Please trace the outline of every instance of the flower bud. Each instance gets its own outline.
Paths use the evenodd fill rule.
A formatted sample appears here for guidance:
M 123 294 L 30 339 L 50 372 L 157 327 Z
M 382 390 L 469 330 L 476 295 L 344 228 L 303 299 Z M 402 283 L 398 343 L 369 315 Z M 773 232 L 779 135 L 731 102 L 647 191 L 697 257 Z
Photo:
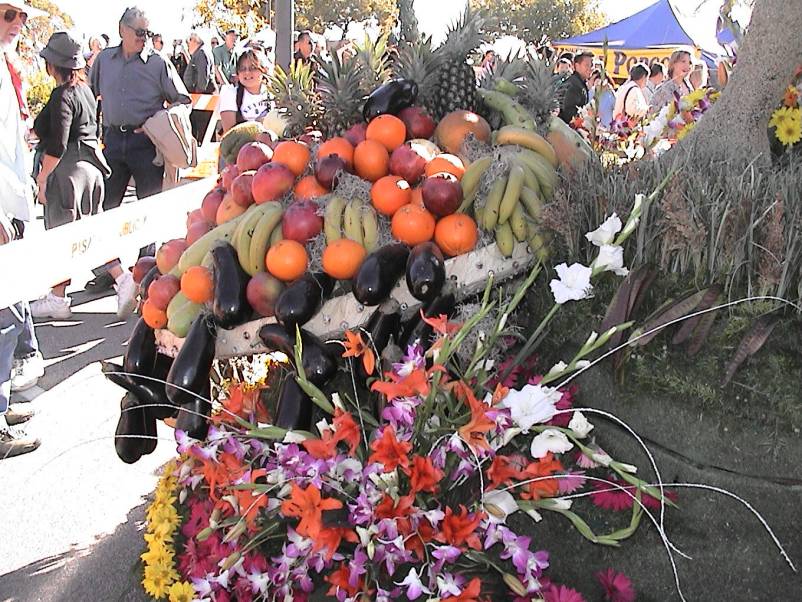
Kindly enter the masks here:
M 509 589 L 517 595 L 522 597 L 527 595 L 527 590 L 523 583 L 517 577 L 513 575 L 508 573 L 503 573 L 503 580 Z
M 222 563 L 220 567 L 223 572 L 233 567 L 240 559 L 242 555 L 241 552 L 237 551 L 228 556 Z
M 197 534 L 195 538 L 197 542 L 202 542 L 209 538 L 213 534 L 214 530 L 212 527 L 206 527 Z

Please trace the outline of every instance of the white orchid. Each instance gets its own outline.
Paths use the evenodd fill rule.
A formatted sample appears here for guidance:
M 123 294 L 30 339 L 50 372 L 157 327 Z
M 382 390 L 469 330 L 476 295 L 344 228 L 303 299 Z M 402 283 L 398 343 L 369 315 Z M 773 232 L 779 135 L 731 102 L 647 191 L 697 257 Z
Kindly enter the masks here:
M 628 269 L 624 267 L 623 250 L 622 246 L 612 245 L 602 245 L 599 249 L 599 255 L 593 263 L 591 267 L 595 269 L 597 268 L 603 271 L 611 271 L 620 276 L 625 276 L 629 273 Z
M 507 491 L 499 491 L 494 490 L 485 492 L 483 502 L 484 508 L 487 512 L 488 518 L 492 523 L 504 523 L 509 515 L 514 513 L 519 509 L 518 505 L 514 497 Z
M 533 425 L 549 421 L 556 413 L 556 404 L 560 399 L 562 395 L 557 389 L 538 385 L 526 385 L 520 390 L 511 390 L 503 400 L 501 404 L 511 410 L 511 418 L 523 432 L 527 432 Z
M 592 269 L 576 262 L 569 267 L 564 262 L 555 267 L 559 279 L 552 279 L 550 282 L 550 287 L 557 304 L 562 304 L 570 300 L 580 300 L 591 297 L 593 288 L 590 282 L 592 273 Z
M 600 247 L 604 245 L 609 245 L 613 243 L 616 234 L 622 230 L 622 222 L 615 212 L 609 217 L 595 230 L 586 234 L 586 239 L 595 245 Z
M 594 427 L 580 411 L 575 411 L 569 423 L 568 428 L 572 430 L 577 438 L 581 439 L 587 437 L 590 432 Z
M 564 453 L 573 448 L 573 444 L 570 442 L 565 434 L 555 429 L 546 429 L 541 433 L 534 437 L 532 441 L 530 450 L 533 458 L 543 458 L 548 453 Z

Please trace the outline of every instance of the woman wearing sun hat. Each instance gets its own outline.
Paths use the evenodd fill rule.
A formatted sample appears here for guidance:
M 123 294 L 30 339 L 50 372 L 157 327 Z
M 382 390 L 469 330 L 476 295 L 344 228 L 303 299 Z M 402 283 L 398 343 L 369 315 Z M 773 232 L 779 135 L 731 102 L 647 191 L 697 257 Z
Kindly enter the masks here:
M 47 73 L 56 80 L 57 85 L 45 106 L 35 120 L 34 129 L 40 140 L 44 153 L 41 170 L 37 179 L 39 187 L 39 200 L 45 207 L 45 227 L 50 229 L 98 212 L 104 197 L 104 180 L 111 172 L 99 148 L 96 99 L 85 79 L 84 69 L 86 64 L 80 43 L 67 32 L 61 31 L 53 34 L 40 55 L 46 62 Z M 65 318 L 70 316 L 70 301 L 65 295 L 66 282 L 57 285 L 47 296 L 31 305 L 33 316 Z

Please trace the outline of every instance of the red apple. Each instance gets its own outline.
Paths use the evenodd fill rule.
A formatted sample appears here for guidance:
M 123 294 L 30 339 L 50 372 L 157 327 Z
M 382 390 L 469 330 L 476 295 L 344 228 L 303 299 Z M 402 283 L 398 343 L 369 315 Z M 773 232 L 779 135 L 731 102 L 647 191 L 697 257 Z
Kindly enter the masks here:
M 148 299 L 154 306 L 163 311 L 165 311 L 168 305 L 173 298 L 180 290 L 180 280 L 174 275 L 165 274 L 152 281 L 148 288 Z
M 331 154 L 318 160 L 315 170 L 315 175 L 319 183 L 326 189 L 331 190 L 336 186 L 339 173 L 347 169 L 347 163 L 339 156 L 335 154 Z
M 318 130 L 309 130 L 297 138 L 298 141 L 303 143 L 310 147 L 323 141 L 323 134 Z
M 225 166 L 221 173 L 221 186 L 225 192 L 229 190 L 233 181 L 240 173 L 238 168 L 236 164 L 231 164 Z
M 216 223 L 216 217 L 218 209 L 223 200 L 225 192 L 222 188 L 215 188 L 206 195 L 203 200 L 201 206 L 201 211 L 205 220 L 212 224 Z
M 292 189 L 295 181 L 295 175 L 290 169 L 283 165 L 278 163 L 267 163 L 258 169 L 252 180 L 252 195 L 256 203 L 260 204 L 265 202 L 278 200 L 284 195 Z
M 436 126 L 435 122 L 425 109 L 421 107 L 414 106 L 403 109 L 398 113 L 398 117 L 404 122 L 407 132 L 407 139 L 422 138 L 426 139 L 431 137 L 434 133 Z
M 166 274 L 172 270 L 178 262 L 182 254 L 187 247 L 187 242 L 183 239 L 174 239 L 163 243 L 158 250 L 156 256 L 156 263 L 161 273 Z
M 233 201 L 239 205 L 246 208 L 253 204 L 254 200 L 252 192 L 252 182 L 256 172 L 253 170 L 240 173 L 234 180 L 231 186 L 230 191 Z
M 272 132 L 263 132 L 258 135 L 254 141 L 262 143 L 274 150 L 278 143 L 278 140 Z
M 427 161 L 424 157 L 417 153 L 415 149 L 408 144 L 404 144 L 394 150 L 390 158 L 389 169 L 391 174 L 400 176 L 406 180 L 410 185 L 415 185 L 424 174 Z
M 145 276 L 156 264 L 156 260 L 154 256 L 145 256 L 138 259 L 132 270 L 133 279 L 138 285 Z
M 264 317 L 272 317 L 274 314 L 274 308 L 277 298 L 284 289 L 283 283 L 271 275 L 267 272 L 257 272 L 249 281 L 246 290 L 246 299 L 255 312 Z
M 193 223 L 200 222 L 206 222 L 206 220 L 201 209 L 200 208 L 192 211 L 187 215 L 186 225 L 188 229 Z
M 215 227 L 204 220 L 202 221 L 196 221 L 189 226 L 187 230 L 186 241 L 188 245 L 191 245 Z
M 422 196 L 424 205 L 426 209 L 439 218 L 455 213 L 461 204 L 463 199 L 462 187 L 456 177 L 448 173 L 442 172 L 426 178 L 422 186 Z
M 240 173 L 251 170 L 255 170 L 271 160 L 273 153 L 272 148 L 261 142 L 254 141 L 244 144 L 241 148 L 238 154 L 236 164 Z
M 361 122 L 352 126 L 344 132 L 343 136 L 355 147 L 360 143 L 366 139 L 367 123 Z
M 323 227 L 323 221 L 322 217 L 318 215 L 318 205 L 312 201 L 305 200 L 293 203 L 285 210 L 282 221 L 282 234 L 284 239 L 289 239 L 294 240 L 303 244 L 319 235 Z

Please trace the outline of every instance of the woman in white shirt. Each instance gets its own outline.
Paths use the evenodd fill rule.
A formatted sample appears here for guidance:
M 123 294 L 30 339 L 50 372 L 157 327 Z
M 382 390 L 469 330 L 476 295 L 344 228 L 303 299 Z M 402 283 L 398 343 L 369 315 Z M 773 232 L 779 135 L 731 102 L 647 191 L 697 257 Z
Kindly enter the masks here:
M 224 133 L 235 125 L 247 121 L 255 121 L 265 116 L 270 109 L 270 100 L 266 85 L 267 73 L 267 62 L 265 56 L 260 50 L 249 48 L 238 57 L 236 68 L 238 83 L 234 85 L 224 85 L 220 92 L 220 114 Z
M 649 105 L 646 101 L 643 91 L 647 81 L 649 73 L 648 69 L 642 64 L 636 64 L 629 71 L 629 80 L 620 87 L 616 94 L 614 113 L 616 119 L 623 117 L 638 120 L 645 116 L 648 110 Z

